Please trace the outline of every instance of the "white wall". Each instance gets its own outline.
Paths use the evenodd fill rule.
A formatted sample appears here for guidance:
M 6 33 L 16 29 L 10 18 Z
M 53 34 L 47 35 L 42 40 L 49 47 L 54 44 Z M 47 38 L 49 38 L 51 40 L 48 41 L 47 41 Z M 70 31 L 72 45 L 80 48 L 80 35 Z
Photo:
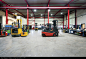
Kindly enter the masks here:
M 71 14 L 70 15 L 70 25 L 75 25 L 75 12 Z M 67 17 L 67 21 L 66 19 L 66 15 L 64 15 L 64 25 L 66 25 L 66 21 L 68 26 L 68 14 Z
M 3 28 L 5 24 L 6 26 L 6 16 L 2 16 L 2 22 Z
M 0 12 L 0 16 L 4 16 L 3 15 L 5 16 L 5 12 L 1 11 Z
M 44 24 L 44 18 L 36 18 L 35 21 L 35 23 L 38 23 L 38 25 L 43 24 Z M 30 18 L 32 19 L 29 19 L 30 20 L 29 22 L 30 25 L 34 25 L 34 21 L 34 18 Z M 64 20 L 61 18 L 54 18 L 54 20 L 58 20 L 58 22 L 64 22 L 59 20 Z M 50 22 L 52 25 L 53 18 L 50 18 L 49 20 L 49 24 Z M 48 18 L 45 18 L 45 24 L 48 23 Z M 58 25 L 64 25 L 62 23 L 58 23 Z M 32 22 L 31 20 L 32 20 L 33 20 Z
M 27 19 L 20 16 L 17 16 L 16 20 L 17 19 L 21 19 L 22 21 L 22 25 L 27 25 Z
M 77 10 L 77 17 L 78 15 L 77 20 L 78 20 L 77 23 L 79 26 L 81 23 L 85 23 L 86 24 L 86 9 L 84 10 Z M 85 15 L 83 15 L 84 13 Z M 82 16 L 81 17 L 81 15 L 82 15 Z
M 27 25 L 27 19 L 22 17 L 21 16 L 22 21 L 22 25 Z
M 1 11 L 0 10 L 0 15 L 2 18 L 2 22 L 3 28 L 6 24 L 6 19 L 5 12 Z M 8 24 L 11 25 L 12 23 L 12 22 L 16 21 L 16 19 L 11 17 L 13 17 L 13 15 L 9 14 L 8 15 Z
M 13 17 L 8 17 L 8 25 L 9 25 L 13 24 L 11 23 L 15 21 L 16 23 L 16 19 L 12 18 Z M 6 16 L 2 16 L 2 20 L 3 28 L 6 24 Z
M 77 25 L 81 25 L 81 23 L 85 23 L 86 25 L 86 9 L 81 9 L 77 10 Z M 70 25 L 75 25 L 75 12 L 71 14 L 70 15 Z M 64 24 L 65 26 L 66 24 L 66 15 L 64 15 L 64 21 L 65 19 Z M 68 24 L 68 20 L 67 21 L 67 26 Z M 68 15 L 67 18 L 68 19 Z

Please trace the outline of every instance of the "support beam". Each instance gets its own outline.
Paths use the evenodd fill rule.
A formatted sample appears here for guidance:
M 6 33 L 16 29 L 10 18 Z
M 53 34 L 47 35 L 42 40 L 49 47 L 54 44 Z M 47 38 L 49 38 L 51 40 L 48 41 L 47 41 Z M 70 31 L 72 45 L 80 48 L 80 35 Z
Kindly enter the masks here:
M 74 1 L 74 0 L 69 1 L 71 2 L 67 2 L 69 3 L 64 6 L 66 6 L 70 4 L 70 3 Z M 60 12 L 61 12 L 62 9 L 58 11 L 54 16 L 57 16 L 55 15 L 59 13 Z
M 63 30 L 64 28 L 64 16 L 63 18 Z
M 49 8 L 48 10 L 48 25 L 49 23 Z M 49 0 L 48 4 L 48 8 L 49 6 L 50 0 Z
M 26 16 L 22 14 L 22 13 L 15 9 L 15 11 L 19 13 L 25 18 L 26 18 Z
M 10 6 L 10 5 L 2 0 L 0 0 L 2 3 L 8 5 L 6 7 L 9 6 Z M 24 17 L 25 17 L 22 13 L 16 10 L 14 11 L 17 11 L 19 13 Z M 16 7 L 15 9 L 17 9 Z M 7 8 L 5 8 L 5 9 L 6 9 Z M 9 9 L 9 8 L 8 7 L 8 9 Z
M 66 15 L 66 29 L 67 27 L 67 13 Z
M 6 9 L 6 24 L 8 24 L 8 9 Z
M 77 29 L 77 10 L 75 10 L 75 25 Z
M 63 7 L 65 6 L 61 7 L 57 6 L 58 7 L 33 7 L 21 6 L 11 6 L 5 7 L 7 6 L 4 6 L 0 7 L 0 9 L 7 9 L 5 8 L 12 9 L 28 9 L 26 8 L 33 9 L 86 9 L 86 7 L 72 7 L 74 6 L 68 7 Z
M 25 0 L 25 1 L 29 8 L 29 6 L 30 6 L 28 2 L 26 1 L 28 0 Z M 31 9 L 31 11 L 33 14 L 35 18 L 35 15 L 33 11 Z
M 69 16 L 70 18 L 70 12 L 68 8 L 68 30 L 70 27 L 69 21 L 70 23 L 69 19 L 70 20 Z M 68 6 L 69 6 L 69 5 L 68 4 Z
M 34 18 L 34 27 L 35 25 L 35 16 Z
M 35 17 L 36 18 L 44 18 L 44 17 Z M 56 18 L 64 18 L 62 17 L 55 17 Z M 33 17 L 29 17 L 29 18 L 33 18 Z M 50 18 L 54 18 L 54 17 L 50 17 Z M 46 16 L 45 19 L 46 18 L 47 18 Z
M 48 10 L 48 25 L 49 23 L 49 8 Z
M 27 9 L 27 25 L 29 25 L 29 9 Z M 27 6 L 28 8 L 28 5 Z
M 45 16 L 44 18 L 44 27 L 45 25 Z
M 47 7 L 49 7 L 50 0 L 48 0 Z M 46 9 L 45 11 L 44 18 L 45 16 L 45 15 L 48 9 Z

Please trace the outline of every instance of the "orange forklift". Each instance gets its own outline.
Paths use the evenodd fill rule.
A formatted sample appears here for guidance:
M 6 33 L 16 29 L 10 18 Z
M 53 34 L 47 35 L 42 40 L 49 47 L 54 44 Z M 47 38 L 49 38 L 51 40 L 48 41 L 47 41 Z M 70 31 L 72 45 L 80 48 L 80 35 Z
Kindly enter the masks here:
M 6 37 L 7 35 L 7 31 L 3 31 L 1 22 L 0 24 L 0 37 Z

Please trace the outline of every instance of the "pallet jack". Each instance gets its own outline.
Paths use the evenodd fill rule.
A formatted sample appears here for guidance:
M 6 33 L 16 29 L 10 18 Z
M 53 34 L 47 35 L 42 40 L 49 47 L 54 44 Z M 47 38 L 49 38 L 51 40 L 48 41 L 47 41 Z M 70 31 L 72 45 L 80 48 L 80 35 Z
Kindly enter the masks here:
M 37 31 L 38 30 L 37 23 L 35 23 L 35 31 Z
M 0 22 L 0 37 L 6 37 L 7 35 L 7 31 L 3 31 L 3 30 Z
M 58 25 L 58 21 L 57 20 L 53 20 L 53 26 L 54 26 L 52 30 L 51 28 L 51 24 L 47 24 L 47 28 L 43 29 L 42 32 L 42 36 L 44 37 L 49 36 L 47 37 L 52 36 L 58 36 L 58 32 L 59 34 L 58 30 L 57 25 L 58 27 L 57 23 Z

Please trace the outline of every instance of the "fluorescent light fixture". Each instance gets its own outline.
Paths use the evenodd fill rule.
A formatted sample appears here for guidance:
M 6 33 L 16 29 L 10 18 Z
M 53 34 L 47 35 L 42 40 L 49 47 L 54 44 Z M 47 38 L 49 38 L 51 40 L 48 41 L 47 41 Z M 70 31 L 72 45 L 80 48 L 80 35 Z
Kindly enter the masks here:
M 53 15 L 52 13 L 51 16 Z
M 43 15 L 42 13 L 41 16 Z
M 34 9 L 34 13 L 35 12 L 38 10 Z
M 63 14 L 62 12 L 61 14 Z
M 33 14 L 30 15 L 33 16 Z
M 49 13 L 51 11 L 49 8 Z

